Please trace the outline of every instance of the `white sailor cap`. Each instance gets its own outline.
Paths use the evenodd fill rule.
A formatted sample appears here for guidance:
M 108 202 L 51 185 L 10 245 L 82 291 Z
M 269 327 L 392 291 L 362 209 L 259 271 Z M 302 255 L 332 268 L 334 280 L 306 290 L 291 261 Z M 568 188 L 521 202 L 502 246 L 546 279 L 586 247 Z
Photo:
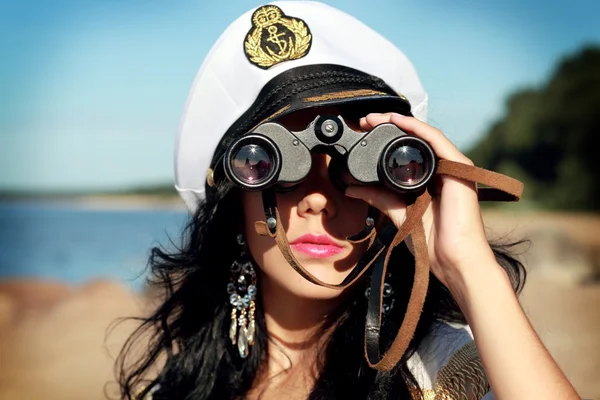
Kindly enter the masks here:
M 387 111 L 408 112 L 422 120 L 427 120 L 427 95 L 412 64 L 404 54 L 389 41 L 355 18 L 337 9 L 321 3 L 309 1 L 282 1 L 268 4 L 249 11 L 233 22 L 220 37 L 208 53 L 192 85 L 177 136 L 175 154 L 175 169 L 176 187 L 189 209 L 193 211 L 204 197 L 207 189 L 207 176 L 215 159 L 215 151 L 223 139 L 235 137 L 247 132 L 259 123 L 305 108 L 326 105 L 357 104 L 367 112 L 372 111 L 383 112 Z

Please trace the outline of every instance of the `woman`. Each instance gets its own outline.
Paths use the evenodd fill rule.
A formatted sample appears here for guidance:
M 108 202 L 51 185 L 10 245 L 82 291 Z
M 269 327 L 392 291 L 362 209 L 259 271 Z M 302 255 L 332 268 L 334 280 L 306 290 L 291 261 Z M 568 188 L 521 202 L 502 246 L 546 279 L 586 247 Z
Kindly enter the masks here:
M 491 246 L 486 239 L 480 213 L 472 163 L 437 130 L 426 124 L 427 97 L 410 62 L 397 48 L 357 20 L 333 8 L 315 2 L 283 2 L 257 8 L 239 18 L 224 33 L 207 56 L 194 83 L 179 132 L 176 155 L 177 187 L 193 215 L 178 252 L 154 249 L 150 260 L 154 284 L 165 289 L 164 302 L 130 339 L 120 357 L 120 381 L 123 398 L 186 399 L 521 399 L 576 399 L 576 393 L 539 340 L 520 307 L 515 293 L 523 286 L 523 266 L 508 254 L 509 247 Z M 336 172 L 336 161 L 350 154 L 336 135 L 369 130 L 397 128 L 428 143 L 440 162 L 437 175 L 417 199 L 384 185 L 359 185 Z M 240 152 L 235 141 L 253 132 L 265 132 L 265 125 L 280 132 L 293 131 L 304 145 L 319 138 L 307 162 L 286 163 L 290 175 L 310 166 L 301 180 L 264 187 L 252 186 L 268 172 L 272 162 L 253 145 Z M 142 358 L 131 360 L 132 346 L 147 332 L 152 334 L 149 348 Z M 396 233 L 397 242 L 383 239 L 387 228 Z M 442 163 L 458 168 L 441 175 Z M 507 182 L 486 173 L 492 184 Z M 396 244 L 409 235 L 408 246 Z M 411 169 L 411 179 L 422 170 Z

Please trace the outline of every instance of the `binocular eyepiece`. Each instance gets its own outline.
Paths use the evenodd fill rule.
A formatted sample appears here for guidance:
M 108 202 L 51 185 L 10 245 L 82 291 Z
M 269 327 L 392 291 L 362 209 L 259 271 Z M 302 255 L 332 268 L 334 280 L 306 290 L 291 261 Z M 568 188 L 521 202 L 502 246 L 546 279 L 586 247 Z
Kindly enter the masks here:
M 227 150 L 222 161 L 226 177 L 232 182 L 245 190 L 258 191 L 273 187 L 280 190 L 293 187 L 303 181 L 310 172 L 312 161 L 311 152 L 328 153 L 332 158 L 329 167 L 330 180 L 342 189 L 349 185 L 372 185 L 383 184 L 400 193 L 412 193 L 424 189 L 436 169 L 436 157 L 428 143 L 417 137 L 409 135 L 393 124 L 389 123 L 380 125 L 368 132 L 358 132 L 349 128 L 341 116 L 326 115 L 315 118 L 304 131 L 292 132 L 278 123 L 270 122 L 258 126 L 252 131 L 236 140 Z

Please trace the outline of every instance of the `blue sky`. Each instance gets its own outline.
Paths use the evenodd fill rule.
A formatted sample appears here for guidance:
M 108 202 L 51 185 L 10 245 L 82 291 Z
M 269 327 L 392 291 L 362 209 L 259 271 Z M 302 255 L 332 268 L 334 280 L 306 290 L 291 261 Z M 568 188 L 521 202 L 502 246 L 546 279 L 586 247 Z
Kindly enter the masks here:
M 204 56 L 226 26 L 241 14 L 264 2 L 235 0 L 219 1 L 194 0 L 0 0 L 0 189 L 57 190 L 115 189 L 171 182 L 174 136 L 190 85 Z M 555 1 L 527 0 L 362 0 L 325 0 L 330 4 L 356 16 L 394 42 L 413 61 L 430 96 L 430 122 L 441 129 L 463 150 L 475 142 L 490 123 L 502 115 L 506 96 L 519 88 L 541 84 L 551 73 L 557 60 L 590 43 L 600 44 L 600 3 L 592 0 Z

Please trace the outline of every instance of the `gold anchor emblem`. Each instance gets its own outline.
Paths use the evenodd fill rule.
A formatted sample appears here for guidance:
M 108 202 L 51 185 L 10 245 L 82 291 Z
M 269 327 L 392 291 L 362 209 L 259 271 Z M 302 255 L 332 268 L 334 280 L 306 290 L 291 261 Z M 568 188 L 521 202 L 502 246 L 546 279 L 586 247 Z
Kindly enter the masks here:
M 287 44 L 285 40 L 280 39 L 280 37 L 284 37 L 287 35 L 284 33 L 277 33 L 277 27 L 275 26 L 269 26 L 268 31 L 270 35 L 267 41 L 274 43 L 278 45 L 280 50 L 279 49 L 278 55 L 284 55 L 286 50 Z M 291 38 L 289 38 L 290 42 L 291 45 Z M 267 50 L 271 51 L 268 47 Z
M 250 62 L 263 69 L 267 69 L 272 66 L 284 61 L 298 59 L 308 54 L 312 41 L 312 36 L 306 24 L 300 19 L 286 16 L 278 6 L 262 6 L 252 14 L 252 27 L 249 32 L 244 43 L 245 53 Z

